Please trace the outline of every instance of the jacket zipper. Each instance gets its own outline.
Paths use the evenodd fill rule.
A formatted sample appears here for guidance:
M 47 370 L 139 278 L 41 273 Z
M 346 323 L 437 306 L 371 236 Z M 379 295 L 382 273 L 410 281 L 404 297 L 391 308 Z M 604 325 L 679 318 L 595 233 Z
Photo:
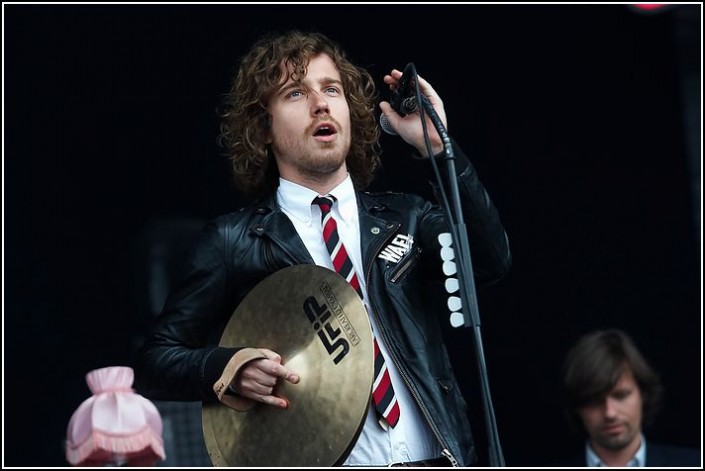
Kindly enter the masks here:
M 409 391 L 419 407 L 436 438 L 443 448 L 442 454 L 447 457 L 450 462 L 455 466 L 458 466 L 458 462 L 449 451 L 447 444 L 443 441 L 437 428 L 430 418 L 430 415 L 425 406 L 411 386 L 410 381 L 408 377 L 401 368 L 399 363 L 393 353 L 390 351 L 390 355 L 400 375 L 407 386 Z M 370 300 L 370 304 L 372 308 L 373 314 L 376 318 L 376 309 L 371 299 Z M 385 335 L 385 342 L 389 342 L 388 341 Z M 383 335 L 384 337 L 384 333 L 380 332 Z
M 444 448 L 441 453 L 444 456 L 451 462 L 451 466 L 454 467 L 458 467 L 459 465 L 458 461 L 456 460 L 447 448 Z
M 390 355 L 400 375 L 406 384 L 409 391 L 419 407 L 434 435 L 443 449 L 442 453 L 451 463 L 453 467 L 457 467 L 459 464 L 448 448 L 447 444 L 443 441 L 437 428 L 430 418 L 430 416 L 425 406 L 411 386 L 410 381 L 408 377 L 401 368 L 399 363 L 393 353 L 390 351 Z M 365 279 L 367 286 L 370 286 L 369 278 L 374 260 L 367 268 Z M 369 300 L 373 316 L 377 317 L 377 308 L 371 296 Z M 373 253 L 376 253 L 392 236 L 388 236 L 376 247 Z M 380 332 L 384 337 L 386 344 L 389 345 L 388 339 L 384 333 Z
M 420 256 L 422 249 L 417 247 L 414 251 L 411 256 L 402 266 L 398 268 L 394 274 L 390 279 L 390 283 L 396 283 L 414 264 Z

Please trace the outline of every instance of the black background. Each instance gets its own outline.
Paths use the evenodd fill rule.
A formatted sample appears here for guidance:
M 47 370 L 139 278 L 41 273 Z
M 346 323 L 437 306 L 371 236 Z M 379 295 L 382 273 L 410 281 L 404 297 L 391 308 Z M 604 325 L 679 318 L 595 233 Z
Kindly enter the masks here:
M 700 181 L 700 5 L 674 6 L 647 15 L 625 5 L 321 5 L 3 5 L 4 41 L 4 463 L 10 466 L 64 466 L 65 429 L 72 412 L 90 395 L 83 376 L 93 368 L 130 364 L 146 323 L 139 255 L 146 228 L 160 220 L 204 220 L 238 207 L 242 201 L 230 179 L 229 166 L 216 143 L 218 128 L 216 110 L 239 58 L 262 32 L 295 28 L 318 30 L 341 42 L 354 61 L 370 70 L 382 92 L 382 75 L 411 61 L 445 100 L 450 132 L 471 158 L 503 218 L 515 259 L 509 277 L 480 294 L 481 330 L 495 413 L 506 463 L 511 466 L 541 466 L 578 445 L 562 416 L 558 388 L 560 364 L 570 344 L 589 329 L 619 327 L 629 331 L 663 378 L 667 392 L 665 408 L 646 435 L 659 442 L 700 447 L 702 410 Z M 399 139 L 384 135 L 384 169 L 372 188 L 429 193 Z M 475 432 L 481 445 L 484 433 L 470 330 L 452 330 L 451 348 L 475 418 Z

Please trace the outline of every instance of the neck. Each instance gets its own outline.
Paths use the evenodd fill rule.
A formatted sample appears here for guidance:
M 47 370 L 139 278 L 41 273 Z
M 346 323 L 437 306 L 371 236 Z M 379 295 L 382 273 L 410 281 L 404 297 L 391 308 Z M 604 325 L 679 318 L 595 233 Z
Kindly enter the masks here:
M 343 168 L 342 170 L 331 174 L 319 175 L 303 175 L 299 174 L 293 175 L 282 175 L 283 178 L 297 184 L 316 192 L 320 195 L 327 195 L 333 189 L 342 183 L 347 177 L 347 171 Z
M 595 452 L 606 466 L 613 467 L 626 467 L 631 459 L 636 455 L 641 443 L 641 438 L 639 434 L 629 444 L 622 448 L 618 449 L 612 449 L 601 446 L 597 443 L 591 442 L 591 446 Z

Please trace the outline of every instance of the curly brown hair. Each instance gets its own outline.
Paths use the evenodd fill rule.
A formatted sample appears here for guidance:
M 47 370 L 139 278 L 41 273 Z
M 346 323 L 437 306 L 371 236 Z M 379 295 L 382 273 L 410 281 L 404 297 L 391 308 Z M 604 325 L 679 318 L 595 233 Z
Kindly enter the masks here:
M 242 60 L 229 92 L 225 97 L 222 110 L 219 141 L 232 163 L 235 181 L 239 189 L 248 196 L 260 197 L 275 190 L 278 185 L 279 173 L 270 146 L 266 144 L 267 130 L 270 124 L 270 116 L 267 109 L 268 98 L 290 77 L 283 77 L 282 64 L 286 64 L 294 77 L 305 77 L 307 67 L 311 59 L 321 53 L 327 54 L 334 62 L 339 70 L 350 112 L 351 124 L 351 145 L 346 161 L 347 167 L 356 188 L 365 188 L 371 181 L 375 171 L 380 166 L 379 149 L 379 131 L 375 118 L 375 103 L 377 94 L 373 79 L 366 70 L 351 63 L 339 45 L 322 34 L 293 31 L 284 34 L 267 36 L 258 40 Z

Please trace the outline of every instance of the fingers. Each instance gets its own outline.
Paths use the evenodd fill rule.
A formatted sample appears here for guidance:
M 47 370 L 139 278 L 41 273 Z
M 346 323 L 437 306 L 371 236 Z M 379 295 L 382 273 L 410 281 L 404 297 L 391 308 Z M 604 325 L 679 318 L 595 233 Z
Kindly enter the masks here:
M 265 359 L 254 360 L 246 364 L 240 371 L 232 383 L 233 390 L 242 396 L 269 405 L 281 408 L 288 408 L 288 400 L 273 395 L 278 379 L 282 378 L 290 383 L 295 384 L 299 382 L 299 376 L 294 372 L 285 367 L 281 363 L 281 356 L 275 352 L 267 349 L 259 349 L 261 353 L 265 355 Z
M 392 69 L 389 75 L 385 75 L 383 78 L 384 83 L 391 86 L 390 87 L 391 90 L 396 90 L 398 83 L 401 78 L 403 74 L 402 72 L 396 69 Z
M 403 72 L 397 69 L 392 69 L 391 73 L 384 76 L 383 80 L 386 84 L 390 85 L 390 90 L 396 90 L 403 75 Z M 421 75 L 417 75 L 418 81 L 420 88 L 421 92 L 429 98 L 434 97 L 438 97 L 435 91 L 429 82 L 425 80 Z M 435 100 L 431 100 L 432 102 Z
M 387 121 L 398 135 L 408 143 L 416 148 L 421 156 L 435 155 L 443 150 L 443 141 L 435 128 L 433 120 L 427 115 L 424 123 L 417 117 L 420 113 L 416 112 L 402 117 L 387 101 L 381 101 L 379 106 Z M 447 120 L 442 101 L 430 83 L 422 77 L 417 75 L 418 83 L 420 91 L 432 106 L 440 121 L 447 130 Z M 403 72 L 397 69 L 393 69 L 382 78 L 392 91 L 397 91 L 403 77 Z M 402 92 L 415 94 L 416 90 L 412 83 L 407 82 L 410 89 Z M 422 124 L 426 124 L 431 150 L 427 146 L 426 135 Z
M 267 358 L 267 360 L 261 360 L 260 368 L 267 373 L 273 376 L 282 378 L 291 383 L 294 384 L 298 383 L 299 379 L 298 375 L 296 373 L 281 365 L 281 356 L 275 352 L 268 349 L 259 349 Z
M 279 408 L 284 409 L 288 408 L 289 402 L 285 399 L 281 398 L 271 395 L 266 396 L 259 397 L 259 401 L 267 405 L 273 406 Z

